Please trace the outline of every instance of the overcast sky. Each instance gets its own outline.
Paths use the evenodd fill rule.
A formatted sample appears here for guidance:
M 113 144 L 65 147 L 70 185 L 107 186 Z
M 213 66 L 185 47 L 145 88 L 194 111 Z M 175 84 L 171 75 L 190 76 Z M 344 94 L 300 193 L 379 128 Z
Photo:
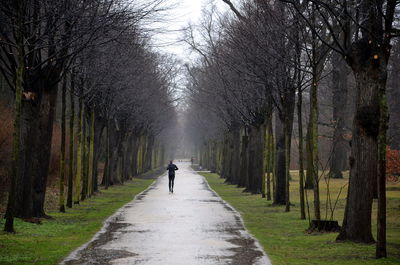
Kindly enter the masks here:
M 214 2 L 217 6 L 219 10 L 223 11 L 227 10 L 227 6 L 220 0 L 166 0 L 177 6 L 170 10 L 166 16 L 167 20 L 162 23 L 157 25 L 159 29 L 160 33 L 155 34 L 153 37 L 153 42 L 161 52 L 171 53 L 176 55 L 180 59 L 187 60 L 190 52 L 186 44 L 178 41 L 183 38 L 182 37 L 181 29 L 188 26 L 188 23 L 197 24 L 201 17 L 202 8 L 206 7 L 210 2 Z

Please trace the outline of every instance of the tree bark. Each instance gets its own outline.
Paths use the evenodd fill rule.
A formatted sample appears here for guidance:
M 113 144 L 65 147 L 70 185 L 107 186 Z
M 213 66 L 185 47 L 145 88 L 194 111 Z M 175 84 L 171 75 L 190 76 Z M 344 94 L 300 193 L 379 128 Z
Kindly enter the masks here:
M 20 136 L 18 170 L 16 177 L 15 203 L 14 208 L 14 217 L 27 218 L 32 217 L 33 213 L 33 203 L 32 199 L 33 185 L 33 177 L 31 173 L 32 167 L 32 154 L 35 146 L 32 143 L 32 139 L 36 139 L 37 129 L 35 125 L 32 121 L 37 117 L 38 108 L 37 103 L 38 99 L 22 99 L 21 103 Z
M 152 153 L 154 145 L 154 136 L 150 135 L 148 138 L 148 142 L 146 148 L 146 155 L 144 160 L 145 166 L 144 170 L 145 170 L 146 173 L 152 169 Z
M 264 153 L 265 145 L 264 147 L 265 132 L 265 128 L 263 124 L 255 126 L 250 126 L 249 131 L 249 163 L 248 172 L 249 184 L 246 188 L 246 190 L 254 194 L 260 194 L 262 191 L 262 183 L 265 165 L 264 167 Z
M 109 151 L 108 166 L 108 177 L 109 185 L 112 185 L 120 183 L 120 180 L 116 177 L 118 176 L 117 172 L 118 162 L 119 140 L 119 134 L 115 125 L 115 121 L 111 120 L 110 122 L 108 144 Z
M 356 114 L 354 119 L 350 161 L 350 176 L 347 200 L 344 218 L 342 228 L 337 240 L 348 240 L 356 242 L 371 243 L 374 241 L 371 231 L 371 219 L 373 195 L 377 180 L 378 141 L 377 137 L 379 132 L 379 90 L 385 87 L 385 83 L 373 77 L 379 76 L 372 68 L 365 71 L 355 71 L 356 85 Z
M 299 183 L 300 205 L 300 219 L 306 219 L 305 210 L 305 195 L 304 184 L 305 186 L 304 179 L 304 171 L 303 164 L 304 166 L 303 149 L 303 132 L 302 111 L 302 89 L 300 85 L 298 87 L 298 97 L 297 106 L 298 128 L 298 134 L 299 139 L 298 141 L 299 163 Z
M 240 131 L 239 127 L 235 127 L 230 130 L 226 135 L 226 157 L 225 161 L 224 178 L 226 178 L 226 182 L 230 184 L 236 185 L 239 183 L 240 165 Z M 213 154 L 213 158 L 217 161 L 217 155 L 216 146 L 212 149 L 215 154 Z
M 289 212 L 290 210 L 290 147 L 291 135 L 291 131 L 287 127 L 289 124 L 289 122 L 285 120 L 285 130 L 284 128 L 285 136 L 285 171 L 286 185 L 285 196 L 286 194 L 285 205 L 285 212 Z M 288 117 L 285 118 L 288 119 Z
M 69 159 L 68 168 L 69 166 L 68 175 L 68 186 L 67 203 L 67 207 L 72 208 L 73 194 L 73 189 L 74 167 L 74 140 L 75 142 L 74 133 L 75 108 L 74 95 L 75 85 L 74 74 L 71 74 L 70 89 L 70 113 L 69 134 Z
M 138 165 L 137 167 L 138 161 L 138 156 L 140 140 L 139 141 L 140 137 L 133 135 L 133 150 L 131 156 L 131 175 L 134 176 L 132 177 L 137 176 L 138 172 Z
M 287 103 L 287 110 L 285 110 L 285 114 L 277 115 L 279 119 L 276 119 L 276 128 L 275 133 L 276 137 L 275 170 L 275 186 L 274 199 L 273 204 L 278 205 L 286 205 L 286 208 L 288 208 L 290 203 L 289 200 L 289 196 L 288 192 L 289 188 L 289 182 L 290 174 L 289 176 L 290 158 L 291 138 L 293 126 L 294 104 L 294 98 L 295 94 L 293 92 L 292 97 L 289 98 L 291 101 Z
M 235 186 L 239 184 L 240 174 L 240 130 L 239 126 L 235 128 L 234 128 L 232 132 L 232 136 L 233 144 L 232 142 L 233 147 L 232 154 L 232 182 Z M 217 155 L 214 156 L 217 158 Z
M 62 88 L 62 92 L 61 113 L 61 131 L 60 164 L 60 168 L 59 189 L 59 211 L 61 212 L 65 212 L 65 202 L 64 193 L 65 175 L 66 159 L 65 161 L 66 131 L 66 89 L 67 81 L 65 76 L 63 81 Z
M 106 155 L 105 153 L 106 158 L 104 170 L 103 175 L 103 181 L 102 179 L 103 184 L 107 190 L 110 184 L 110 171 L 111 173 L 110 166 L 110 126 L 110 122 L 108 119 L 106 129 L 107 130 L 106 145 Z
M 332 56 L 332 62 L 333 68 L 332 73 L 333 95 L 332 99 L 333 107 L 333 121 L 335 125 L 334 129 L 332 153 L 330 168 L 330 174 L 332 178 L 343 178 L 342 171 L 346 170 L 347 160 L 347 152 L 349 146 L 345 138 L 346 128 L 345 120 L 347 112 L 347 94 L 348 90 L 347 85 L 347 70 L 346 63 L 340 54 L 334 53 Z
M 4 231 L 9 232 L 15 232 L 14 227 L 15 196 L 16 191 L 17 177 L 19 175 L 20 149 L 19 151 L 20 145 L 21 119 L 22 97 L 23 89 L 24 61 L 23 37 L 22 26 L 22 22 L 24 11 L 24 7 L 20 0 L 19 2 L 18 23 L 20 27 L 19 31 L 17 35 L 17 41 L 20 45 L 18 51 L 18 63 L 16 76 L 15 83 L 15 101 L 14 105 L 15 111 L 14 125 L 13 140 L 13 152 L 11 174 L 11 181 L 7 206 L 6 215 L 6 220 L 4 228 Z
M 263 155 L 262 160 L 263 158 L 263 166 L 262 171 L 263 169 L 262 178 L 262 185 L 261 192 L 262 198 L 266 198 L 266 162 L 267 150 L 266 150 L 268 143 L 267 135 L 266 124 L 264 124 L 264 137 Z
M 141 134 L 138 138 L 138 144 L 137 161 L 137 174 L 139 175 L 143 173 L 143 168 L 142 164 L 143 158 L 144 140 L 144 136 L 142 135 Z
M 276 161 L 275 165 L 276 169 L 275 182 L 275 191 L 273 203 L 275 205 L 286 205 L 286 176 L 285 169 L 286 171 L 285 160 L 285 140 L 284 125 L 280 118 L 277 118 L 275 124 L 276 147 L 276 151 L 275 153 L 276 157 Z
M 49 90 L 44 90 L 40 105 L 40 112 L 39 121 L 31 121 L 38 123 L 38 131 L 35 141 L 35 151 L 33 154 L 33 167 L 32 171 L 33 177 L 33 217 L 47 217 L 44 210 L 44 206 L 50 160 L 52 139 L 54 118 L 55 114 L 55 109 L 57 97 L 57 85 L 54 85 L 55 81 L 51 78 L 46 82 L 49 87 Z M 55 87 L 50 87 L 51 83 Z
M 310 133 L 310 132 L 307 126 L 306 141 L 306 168 L 305 185 L 305 189 L 314 189 L 314 180 L 313 175 L 312 171 L 313 173 L 312 151 L 310 149 L 311 144 Z
M 267 129 L 267 141 L 266 146 L 267 144 L 266 164 L 267 179 L 266 188 L 266 194 L 267 200 L 271 200 L 271 180 L 271 173 L 273 176 L 273 166 L 274 168 L 273 162 L 273 158 L 274 154 L 273 150 L 274 150 L 273 138 L 272 119 L 272 115 L 268 118 Z
M 83 201 L 86 199 L 88 188 L 88 175 L 87 168 L 88 170 L 87 155 L 88 131 L 87 124 L 86 120 L 87 120 L 88 107 L 84 104 L 83 115 L 82 136 L 82 184 L 81 197 L 81 201 Z
M 229 151 L 229 142 L 228 133 L 225 133 L 224 136 L 223 141 L 223 145 L 222 164 L 222 168 L 221 172 L 220 177 L 225 179 L 229 179 L 229 158 L 230 160 Z
M 242 135 L 241 149 L 240 158 L 240 178 L 238 186 L 241 187 L 246 187 L 248 182 L 249 182 L 248 177 L 248 168 L 249 164 L 248 159 L 249 161 L 248 152 L 248 141 L 247 128 L 243 129 L 245 130 L 244 135 Z
M 93 192 L 97 192 L 98 190 L 98 168 L 100 156 L 102 154 L 104 145 L 102 145 L 102 137 L 104 130 L 104 123 L 100 122 L 102 120 L 97 117 L 96 118 L 95 124 L 94 141 L 94 150 L 93 175 Z
M 389 125 L 389 116 L 387 100 L 386 95 L 386 86 L 381 86 L 379 90 L 379 108 L 380 108 L 378 144 L 378 157 L 377 180 L 378 210 L 377 217 L 377 237 L 376 254 L 376 258 L 387 258 L 386 241 L 386 159 L 387 137 L 387 132 Z
M 76 170 L 75 179 L 75 189 L 74 204 L 79 204 L 81 191 L 81 184 L 83 168 L 82 162 L 83 160 L 83 107 L 84 109 L 83 101 L 81 98 L 79 101 L 79 112 L 78 117 L 79 115 L 78 127 L 77 131 L 78 147 L 76 161 L 77 166 Z
M 133 150 L 133 138 L 132 133 L 128 133 L 128 135 L 126 138 L 125 146 L 124 150 L 123 159 L 123 176 L 126 180 L 130 179 L 133 175 L 131 173 L 130 169 L 132 161 L 131 161 Z
M 91 119 L 90 120 L 90 133 L 89 147 L 88 168 L 88 194 L 89 198 L 93 193 L 94 189 L 95 176 L 94 171 L 97 170 L 97 163 L 96 165 L 94 164 L 95 158 L 94 160 L 95 131 L 95 109 L 93 108 L 90 112 Z
M 147 145 L 147 137 L 146 135 L 142 135 L 141 137 L 140 148 L 140 152 L 139 169 L 139 174 L 143 174 L 145 171 L 145 160 Z
M 321 217 L 320 212 L 319 184 L 318 159 L 318 99 L 317 90 L 318 86 L 317 84 L 318 82 L 316 70 L 315 68 L 313 71 L 313 82 L 311 86 L 309 122 L 308 127 L 308 136 L 309 134 L 308 148 L 307 149 L 309 154 L 308 156 L 309 166 L 308 170 L 310 171 L 309 173 L 312 177 L 313 183 L 314 205 L 314 215 L 316 220 L 320 220 Z M 316 66 L 313 67 L 316 68 Z

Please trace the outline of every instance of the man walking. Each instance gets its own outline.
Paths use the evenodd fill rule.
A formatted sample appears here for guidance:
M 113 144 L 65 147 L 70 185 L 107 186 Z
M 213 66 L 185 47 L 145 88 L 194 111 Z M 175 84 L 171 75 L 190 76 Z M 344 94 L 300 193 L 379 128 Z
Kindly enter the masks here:
M 179 169 L 178 168 L 174 163 L 173 165 L 173 161 L 171 160 L 167 168 L 168 172 L 169 182 L 169 190 L 172 194 L 173 193 L 174 181 L 175 175 L 175 171 Z

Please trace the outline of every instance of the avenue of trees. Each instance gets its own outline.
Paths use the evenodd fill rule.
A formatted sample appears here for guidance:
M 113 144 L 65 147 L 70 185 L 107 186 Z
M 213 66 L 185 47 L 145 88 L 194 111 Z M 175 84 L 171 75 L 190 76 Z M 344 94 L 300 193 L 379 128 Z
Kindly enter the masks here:
M 201 165 L 221 175 L 228 183 L 237 185 L 252 193 L 260 193 L 275 205 L 282 205 L 290 212 L 291 202 L 289 190 L 291 155 L 297 147 L 300 188 L 301 219 L 306 219 L 305 189 L 313 189 L 313 208 L 312 219 L 322 222 L 319 189 L 321 178 L 343 178 L 342 172 L 348 169 L 350 175 L 345 214 L 338 241 L 346 240 L 362 243 L 371 243 L 375 241 L 371 231 L 372 198 L 378 198 L 378 224 L 376 257 L 386 257 L 385 210 L 386 151 L 388 145 L 395 149 L 399 147 L 397 134 L 399 84 L 398 79 L 400 36 L 399 1 L 295 1 L 287 0 L 277 1 L 245 0 L 235 7 L 230 0 L 223 0 L 233 11 L 228 15 L 218 13 L 214 6 L 204 11 L 202 22 L 196 26 L 189 26 L 185 31 L 185 41 L 199 56 L 198 61 L 186 65 L 188 80 L 186 92 L 188 96 L 186 126 L 187 134 L 195 144 L 195 150 Z M 321 140 L 327 133 L 331 141 L 330 148 L 322 151 Z M 326 174 L 320 174 L 327 169 Z
M 143 26 L 148 22 L 160 17 L 167 8 L 163 0 L 139 1 L 107 0 L 66 0 L 58 1 L 36 0 L 3 0 L 0 9 L 0 69 L 2 76 L 13 95 L 14 119 L 12 162 L 10 166 L 10 185 L 4 231 L 14 232 L 13 218 L 40 218 L 47 217 L 44 207 L 49 169 L 53 128 L 55 124 L 56 110 L 60 112 L 61 139 L 59 177 L 59 211 L 64 211 L 95 193 L 102 184 L 106 188 L 158 167 L 164 163 L 166 135 L 176 121 L 174 93 L 176 69 L 172 59 L 154 52 L 149 45 L 149 30 Z M 103 177 L 98 177 L 99 161 L 105 162 Z

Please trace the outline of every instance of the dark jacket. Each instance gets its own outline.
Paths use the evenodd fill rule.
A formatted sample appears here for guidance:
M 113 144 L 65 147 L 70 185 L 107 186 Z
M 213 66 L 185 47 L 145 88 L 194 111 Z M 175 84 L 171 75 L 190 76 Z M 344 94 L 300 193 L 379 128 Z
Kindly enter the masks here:
M 167 170 L 169 171 L 169 175 L 173 175 L 175 174 L 175 170 L 178 170 L 178 167 L 174 164 L 168 164 Z

